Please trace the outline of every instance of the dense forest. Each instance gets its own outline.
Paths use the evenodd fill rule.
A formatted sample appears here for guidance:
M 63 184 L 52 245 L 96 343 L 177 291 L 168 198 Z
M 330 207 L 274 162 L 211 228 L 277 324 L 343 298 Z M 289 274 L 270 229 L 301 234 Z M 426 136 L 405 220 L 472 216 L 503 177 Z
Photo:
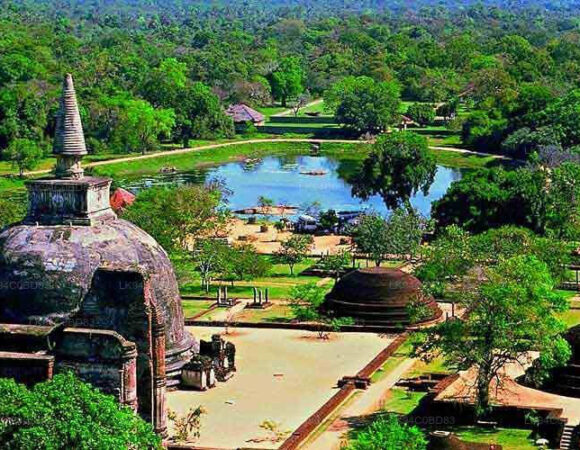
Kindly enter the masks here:
M 377 83 L 387 83 L 405 100 L 448 106 L 441 114 L 452 118 L 459 104 L 470 113 L 447 124 L 461 130 L 465 146 L 525 156 L 540 145 L 563 147 L 573 153 L 580 142 L 580 31 L 580 15 L 575 2 L 523 2 L 453 2 L 429 6 L 430 2 L 412 2 L 354 1 L 200 1 L 25 1 L 0 1 L 0 152 L 17 139 L 37 142 L 45 149 L 49 147 L 58 91 L 64 72 L 74 73 L 90 151 L 128 152 L 153 148 L 163 138 L 186 144 L 192 138 L 209 139 L 233 135 L 232 121 L 222 113 L 224 106 L 237 101 L 260 107 L 276 102 L 284 105 L 305 93 L 318 98 L 349 77 L 367 77 Z

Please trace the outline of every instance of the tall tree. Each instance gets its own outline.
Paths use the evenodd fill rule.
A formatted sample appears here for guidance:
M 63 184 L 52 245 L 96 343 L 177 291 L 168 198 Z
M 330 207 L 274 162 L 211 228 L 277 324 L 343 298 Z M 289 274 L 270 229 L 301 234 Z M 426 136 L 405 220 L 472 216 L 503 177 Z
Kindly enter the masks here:
M 226 276 L 231 277 L 232 283 L 234 280 L 241 281 L 249 281 L 266 275 L 270 269 L 271 265 L 262 255 L 258 254 L 252 244 L 238 244 L 229 248 L 228 256 L 225 265 Z
M 429 104 L 414 103 L 407 109 L 406 115 L 421 126 L 425 126 L 431 124 L 435 119 L 436 114 L 435 110 L 433 106 Z
M 198 238 L 213 237 L 223 230 L 229 216 L 227 211 L 221 207 L 224 194 L 222 190 L 214 186 L 191 186 L 172 188 L 160 187 L 147 189 L 140 193 L 134 203 L 123 211 L 123 218 L 132 222 L 152 235 L 167 252 L 182 252 L 188 249 L 188 244 Z
M 362 217 L 359 224 L 352 231 L 353 241 L 359 252 L 366 254 L 374 261 L 377 267 L 390 257 L 404 259 L 417 254 L 425 229 L 425 220 L 414 210 L 409 211 L 401 209 L 397 209 L 386 219 L 376 214 L 370 214 Z
M 427 360 L 440 353 L 449 365 L 459 370 L 474 369 L 476 374 L 474 387 L 476 410 L 480 416 L 490 412 L 490 385 L 493 380 L 502 380 L 500 372 L 509 363 L 527 364 L 530 351 L 539 351 L 542 368 L 546 370 L 565 363 L 570 355 L 570 347 L 561 335 L 566 329 L 565 325 L 555 314 L 566 309 L 568 303 L 554 288 L 554 283 L 546 265 L 535 257 L 524 255 L 505 260 L 486 271 L 486 279 L 479 287 L 473 296 L 464 296 L 463 304 L 470 312 L 462 319 L 449 320 L 423 333 L 422 338 L 415 343 L 416 354 Z
M 281 247 L 275 254 L 275 259 L 279 264 L 288 264 L 292 277 L 294 274 L 294 266 L 305 260 L 313 243 L 313 239 L 312 236 L 306 235 L 294 235 L 287 240 L 281 243 Z
M 426 138 L 414 133 L 406 132 L 399 132 L 379 137 L 374 145 L 370 154 L 364 161 L 361 168 L 352 181 L 353 186 L 352 190 L 354 195 L 363 199 L 367 199 L 373 195 L 380 195 L 388 208 L 394 209 L 403 206 L 410 211 L 412 207 L 410 201 L 411 197 L 420 191 L 427 194 L 432 183 L 437 169 L 435 159 L 429 150 Z
M 177 116 L 177 132 L 178 136 L 182 141 L 184 146 L 187 147 L 190 139 L 214 139 L 228 137 L 232 137 L 234 133 L 234 127 L 233 120 L 226 115 L 218 97 L 211 90 L 208 86 L 200 82 L 196 82 L 186 88 L 182 96 L 179 100 L 179 104 L 176 108 Z
M 144 154 L 156 146 L 160 137 L 169 137 L 172 129 L 175 124 L 175 115 L 173 109 L 156 109 L 150 104 L 143 100 L 124 100 L 121 105 L 119 118 L 113 134 L 113 141 L 115 146 L 120 150 L 124 152 L 130 152 L 139 151 Z
M 282 106 L 286 107 L 289 99 L 297 97 L 304 92 L 304 76 L 300 61 L 297 57 L 289 57 L 282 59 L 279 66 L 270 76 L 270 82 L 274 98 L 280 100 Z
M 202 288 L 209 292 L 210 284 L 212 279 L 222 273 L 227 264 L 227 261 L 230 254 L 229 247 L 227 244 L 219 240 L 213 239 L 201 238 L 196 240 L 191 256 L 196 269 L 200 273 Z
M 428 442 L 422 430 L 416 426 L 410 426 L 406 424 L 395 414 L 390 414 L 385 417 L 380 417 L 372 422 L 364 428 L 354 433 L 353 437 L 345 448 L 345 450 L 397 450 L 401 449 L 410 450 L 426 450 Z
M 360 134 L 368 132 L 378 134 L 383 132 L 397 120 L 400 103 L 400 93 L 398 84 L 394 82 L 377 82 L 371 78 L 364 76 L 360 77 L 347 77 L 335 85 L 324 94 L 325 106 L 334 112 L 336 121 L 352 132 Z
M 7 160 L 11 162 L 12 166 L 18 169 L 20 177 L 23 177 L 25 170 L 33 170 L 38 164 L 43 156 L 43 151 L 37 143 L 28 139 L 14 139 L 9 145 L 4 154 Z

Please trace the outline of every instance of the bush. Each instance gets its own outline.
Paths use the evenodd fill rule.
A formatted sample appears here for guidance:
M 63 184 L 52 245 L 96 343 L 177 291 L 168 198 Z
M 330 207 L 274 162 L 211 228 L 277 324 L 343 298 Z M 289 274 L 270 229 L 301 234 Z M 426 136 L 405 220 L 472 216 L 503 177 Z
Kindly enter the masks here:
M 0 447 L 15 449 L 122 449 L 161 449 L 161 439 L 153 431 L 151 425 L 143 420 L 127 407 L 121 406 L 113 396 L 105 395 L 90 385 L 81 381 L 71 373 L 56 375 L 53 379 L 36 385 L 30 389 L 10 379 L 0 379 L 0 418 Z
M 432 105 L 428 104 L 414 103 L 409 106 L 406 115 L 421 126 L 425 126 L 433 123 L 435 119 L 436 113 Z
M 427 441 L 422 431 L 416 426 L 410 426 L 400 423 L 396 415 L 387 415 L 386 417 L 382 417 L 372 423 L 360 432 L 355 433 L 354 438 L 348 445 L 345 450 L 425 450 L 427 447 Z

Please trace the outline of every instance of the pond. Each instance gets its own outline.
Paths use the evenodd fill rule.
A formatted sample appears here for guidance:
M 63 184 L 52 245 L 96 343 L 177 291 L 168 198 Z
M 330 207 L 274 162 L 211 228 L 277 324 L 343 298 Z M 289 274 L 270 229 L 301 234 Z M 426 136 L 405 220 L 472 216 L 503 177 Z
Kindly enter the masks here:
M 302 207 L 317 202 L 323 210 L 352 211 L 372 210 L 385 215 L 388 211 L 380 197 L 376 196 L 364 201 L 352 196 L 351 187 L 347 180 L 356 169 L 358 162 L 347 159 L 337 159 L 325 156 L 294 156 L 270 156 L 258 159 L 223 164 L 218 166 L 170 174 L 160 174 L 136 179 L 118 180 L 117 185 L 134 192 L 149 186 L 191 183 L 201 183 L 214 179 L 222 180 L 232 193 L 229 199 L 229 207 L 234 210 L 256 206 L 260 195 L 272 199 L 274 203 Z M 432 203 L 443 196 L 452 182 L 461 178 L 463 170 L 438 166 L 435 179 L 427 195 L 418 194 L 410 200 L 414 207 L 424 215 L 429 215 Z M 312 175 L 305 172 L 318 172 L 324 175 Z

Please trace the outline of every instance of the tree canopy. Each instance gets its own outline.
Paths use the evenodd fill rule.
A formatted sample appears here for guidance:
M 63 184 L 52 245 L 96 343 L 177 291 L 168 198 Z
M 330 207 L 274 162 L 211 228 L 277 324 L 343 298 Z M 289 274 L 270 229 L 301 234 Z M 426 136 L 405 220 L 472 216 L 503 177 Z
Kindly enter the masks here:
M 435 157 L 430 153 L 426 138 L 415 133 L 407 132 L 398 132 L 379 137 L 373 147 L 371 153 L 364 161 L 359 171 L 352 179 L 353 189 L 353 195 L 366 199 L 373 195 L 380 195 L 388 208 L 394 209 L 404 205 L 409 210 L 411 197 L 419 192 L 427 193 L 434 179 L 436 171 Z
M 325 105 L 335 114 L 335 120 L 349 130 L 358 134 L 369 132 L 375 134 L 383 132 L 397 120 L 400 103 L 400 88 L 396 82 L 378 82 L 368 76 L 354 77 L 345 78 L 336 84 L 329 90 L 325 92 Z
M 7 378 L 0 379 L 0 414 L 3 419 L 0 425 L 0 443 L 3 448 L 26 449 L 63 449 L 77 448 L 88 449 L 123 448 L 161 449 L 161 438 L 154 433 L 152 427 L 127 407 L 121 406 L 113 396 L 103 394 L 92 386 L 79 380 L 71 373 L 57 375 L 51 380 L 37 384 L 30 389 Z
M 515 362 L 521 364 L 529 363 L 529 351 L 540 351 L 541 367 L 546 370 L 566 363 L 571 354 L 569 345 L 562 336 L 567 326 L 554 314 L 567 309 L 567 301 L 555 290 L 554 282 L 546 264 L 533 256 L 523 255 L 506 259 L 487 269 L 484 280 L 472 295 L 465 295 L 462 304 L 470 311 L 463 318 L 446 321 L 432 329 L 424 332 L 423 337 L 416 342 L 416 352 L 426 360 L 441 353 L 449 365 L 459 370 L 475 369 L 477 382 L 472 387 L 476 393 L 476 403 L 478 414 L 485 415 L 490 411 L 490 385 L 493 380 L 501 380 L 500 372 L 508 363 Z

